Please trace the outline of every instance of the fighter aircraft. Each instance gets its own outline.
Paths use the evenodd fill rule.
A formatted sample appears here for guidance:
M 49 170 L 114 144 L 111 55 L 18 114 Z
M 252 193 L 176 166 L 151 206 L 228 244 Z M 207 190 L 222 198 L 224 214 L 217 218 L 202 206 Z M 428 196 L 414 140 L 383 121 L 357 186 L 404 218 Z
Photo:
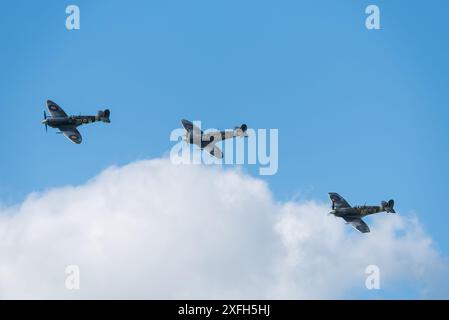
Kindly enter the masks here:
M 45 124 L 46 131 L 48 130 L 48 126 L 59 129 L 61 133 L 74 143 L 79 144 L 82 142 L 82 137 L 80 133 L 77 129 L 78 126 L 99 121 L 107 123 L 110 123 L 110 110 L 107 109 L 103 111 L 99 110 L 96 116 L 68 116 L 60 106 L 50 100 L 47 100 L 47 108 L 50 114 L 49 118 L 44 110 L 44 119 L 41 124 Z
M 223 159 L 223 154 L 220 148 L 216 147 L 216 143 L 222 140 L 228 139 L 236 137 L 247 137 L 247 125 L 243 124 L 239 127 L 235 127 L 234 130 L 212 132 L 210 133 L 205 133 L 196 126 L 189 120 L 182 119 L 181 122 L 183 126 L 186 130 L 186 135 L 184 139 L 187 143 L 194 144 L 198 146 L 201 150 L 205 150 L 213 156 L 219 159 Z
M 356 229 L 362 233 L 367 233 L 371 231 L 368 226 L 361 218 L 371 214 L 380 213 L 378 212 L 396 213 L 394 209 L 394 200 L 382 201 L 380 206 L 365 206 L 367 205 L 351 207 L 345 199 L 336 193 L 330 192 L 329 196 L 332 202 L 332 211 L 328 214 L 333 214 L 334 216 L 343 218 L 347 223 L 349 223 Z

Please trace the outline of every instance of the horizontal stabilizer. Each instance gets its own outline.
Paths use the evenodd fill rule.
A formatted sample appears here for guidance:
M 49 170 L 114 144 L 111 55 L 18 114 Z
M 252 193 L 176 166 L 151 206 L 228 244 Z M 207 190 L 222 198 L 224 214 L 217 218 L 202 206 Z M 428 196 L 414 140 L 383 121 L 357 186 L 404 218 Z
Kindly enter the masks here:
M 96 119 L 97 121 L 101 121 L 106 123 L 110 123 L 110 110 L 108 109 L 98 111 L 98 113 Z
M 236 127 L 234 128 L 234 132 L 235 136 L 242 137 L 247 136 L 246 132 L 247 130 L 247 126 L 246 124 L 242 124 L 240 127 Z
M 381 203 L 384 210 L 388 213 L 396 213 L 394 209 L 394 200 L 392 199 L 387 202 L 386 201 L 382 201 L 382 203 Z

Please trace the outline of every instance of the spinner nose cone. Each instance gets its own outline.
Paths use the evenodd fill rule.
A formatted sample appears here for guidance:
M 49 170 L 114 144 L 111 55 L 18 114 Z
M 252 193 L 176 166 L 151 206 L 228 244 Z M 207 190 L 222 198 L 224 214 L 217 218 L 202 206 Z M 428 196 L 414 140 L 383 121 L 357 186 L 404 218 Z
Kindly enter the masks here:
M 45 119 L 40 122 L 43 124 L 47 124 L 47 119 Z

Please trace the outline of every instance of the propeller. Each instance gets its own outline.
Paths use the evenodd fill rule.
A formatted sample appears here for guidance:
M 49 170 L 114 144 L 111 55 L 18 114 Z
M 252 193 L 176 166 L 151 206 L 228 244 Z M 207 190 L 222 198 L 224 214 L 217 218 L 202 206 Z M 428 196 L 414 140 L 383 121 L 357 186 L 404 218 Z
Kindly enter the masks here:
M 45 121 L 45 126 L 46 134 L 48 131 L 48 126 L 46 122 Z M 45 110 L 44 110 L 43 114 L 44 112 L 44 120 L 47 120 L 47 116 Z

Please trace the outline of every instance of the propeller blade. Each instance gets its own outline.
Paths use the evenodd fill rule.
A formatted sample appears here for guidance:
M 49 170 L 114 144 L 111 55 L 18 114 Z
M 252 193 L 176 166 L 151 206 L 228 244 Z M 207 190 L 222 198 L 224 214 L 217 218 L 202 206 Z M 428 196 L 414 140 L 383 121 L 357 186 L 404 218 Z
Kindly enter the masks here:
M 44 120 L 47 120 L 47 117 L 45 109 L 43 112 L 44 116 Z M 48 131 L 48 127 L 46 122 L 45 124 L 46 134 Z

